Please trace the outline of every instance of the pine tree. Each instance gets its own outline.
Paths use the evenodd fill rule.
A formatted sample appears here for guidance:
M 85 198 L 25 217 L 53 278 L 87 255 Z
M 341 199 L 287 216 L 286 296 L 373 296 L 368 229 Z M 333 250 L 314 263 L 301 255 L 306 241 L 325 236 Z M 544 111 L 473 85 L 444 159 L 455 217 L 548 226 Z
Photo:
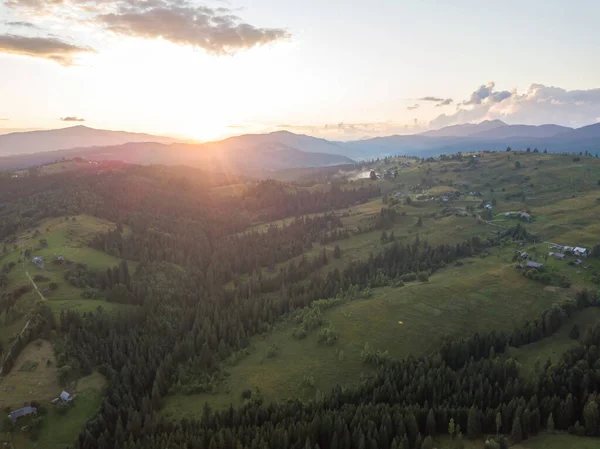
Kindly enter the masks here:
M 599 412 L 598 405 L 594 397 L 592 397 L 585 406 L 583 415 L 585 424 L 586 434 L 590 436 L 594 436 L 597 434 L 599 422 Z
M 480 423 L 478 413 L 478 411 L 473 404 L 469 410 L 467 424 L 467 434 L 470 439 L 474 439 L 478 437 L 481 431 Z
M 461 432 L 459 432 L 457 436 L 456 447 L 456 449 L 464 449 L 464 443 L 463 436 Z
M 511 439 L 514 443 L 518 443 L 522 441 L 523 437 L 523 432 L 521 422 L 521 416 L 517 413 L 514 418 L 513 423 L 511 434 Z
M 424 440 L 422 445 L 422 449 L 433 449 L 433 440 L 431 436 L 427 436 Z
M 448 431 L 449 434 L 452 440 L 454 438 L 455 430 L 455 423 L 453 418 L 451 418 L 449 422 Z
M 496 434 L 499 435 L 502 423 L 502 417 L 500 412 L 498 412 L 496 416 L 496 421 L 495 419 L 496 427 Z
M 423 441 L 421 433 L 420 432 L 417 436 L 414 447 L 414 449 L 421 449 L 423 444 Z M 380 448 L 377 449 L 386 449 L 382 447 Z
M 339 246 L 337 244 L 334 249 L 333 256 L 336 259 L 340 259 L 341 255 L 341 250 Z
M 401 443 L 401 449 L 411 449 L 410 444 L 410 443 L 407 436 L 405 435 L 402 440 Z
M 552 412 L 550 414 L 547 421 L 547 429 L 548 433 L 554 433 L 555 431 L 555 425 Z
M 430 409 L 427 417 L 426 428 L 427 434 L 431 436 L 435 436 L 436 432 L 436 423 L 434 413 L 432 409 Z

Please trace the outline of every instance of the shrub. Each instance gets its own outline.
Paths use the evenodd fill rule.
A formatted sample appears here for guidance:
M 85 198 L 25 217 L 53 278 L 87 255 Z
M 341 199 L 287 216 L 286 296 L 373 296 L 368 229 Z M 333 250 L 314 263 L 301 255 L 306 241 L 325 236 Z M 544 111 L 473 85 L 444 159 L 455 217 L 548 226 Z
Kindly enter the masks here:
M 333 345 L 337 340 L 339 336 L 339 334 L 334 330 L 330 327 L 326 328 L 324 328 L 319 331 L 318 340 L 319 343 L 323 343 L 329 346 Z
M 418 276 L 419 281 L 424 282 L 428 282 L 429 278 L 429 274 L 426 272 L 420 272 Z
M 414 281 L 417 279 L 417 275 L 414 273 L 407 273 L 409 274 L 402 275 L 400 279 L 404 282 L 409 282 Z
M 274 344 L 272 344 L 269 348 L 267 352 L 267 358 L 273 358 L 277 355 L 278 347 Z
M 314 388 L 315 385 L 315 381 L 313 376 L 304 375 L 304 378 L 301 383 L 301 386 L 305 387 Z
M 576 340 L 579 339 L 580 335 L 580 333 L 579 326 L 575 323 L 572 328 L 569 334 L 569 338 Z
M 68 403 L 61 402 L 56 405 L 56 410 L 58 414 L 62 415 L 66 414 L 70 407 L 68 404 Z

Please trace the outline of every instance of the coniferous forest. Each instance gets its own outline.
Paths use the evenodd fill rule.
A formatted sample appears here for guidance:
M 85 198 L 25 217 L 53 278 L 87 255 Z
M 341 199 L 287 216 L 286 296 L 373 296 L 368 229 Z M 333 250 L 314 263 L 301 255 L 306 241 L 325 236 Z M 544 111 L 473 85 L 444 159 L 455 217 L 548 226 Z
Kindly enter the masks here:
M 511 332 L 491 332 L 446 339 L 435 353 L 396 360 L 379 353 L 365 353 L 365 359 L 376 366 L 376 374 L 351 389 L 338 387 L 307 402 L 265 403 L 260 399 L 248 401 L 241 408 L 216 411 L 206 406 L 201 420 L 170 420 L 158 412 L 179 378 L 179 368 L 184 366 L 198 378 L 215 374 L 226 357 L 248 346 L 251 336 L 270 330 L 281 317 L 321 299 L 341 297 L 349 292 L 402 282 L 403 277 L 434 273 L 449 264 L 487 251 L 505 238 L 527 239 L 527 230 L 519 224 L 494 238 L 469 237 L 460 243 L 431 245 L 423 238 L 392 242 L 380 253 L 326 272 L 321 270 L 335 255 L 324 252 L 317 257 L 302 256 L 314 243 L 349 238 L 331 210 L 349 208 L 382 194 L 376 187 L 311 191 L 271 180 L 253 183 L 239 196 L 224 199 L 211 196 L 208 189 L 228 183 L 214 174 L 198 172 L 191 178 L 183 169 L 116 165 L 52 176 L 0 180 L 0 236 L 2 240 L 47 218 L 87 213 L 116 223 L 115 229 L 94 236 L 89 245 L 117 257 L 140 262 L 134 273 L 125 262 L 99 273 L 82 266 L 69 270 L 69 282 L 93 286 L 106 293 L 106 300 L 134 305 L 120 313 L 63 311 L 57 321 L 43 307 L 36 312 L 35 336 L 56 333 L 55 347 L 65 380 L 99 370 L 108 380 L 99 410 L 87 422 L 72 447 L 78 449 L 222 449 L 228 448 L 337 449 L 431 449 L 433 436 L 449 434 L 459 448 L 465 439 L 492 435 L 488 447 L 506 447 L 508 441 L 518 442 L 547 428 L 596 437 L 600 431 L 600 375 L 600 325 L 593 328 L 555 364 L 545 363 L 530 379 L 521 378 L 515 361 L 502 356 L 508 346 L 519 347 L 554 334 L 576 310 L 598 306 L 596 295 L 581 290 L 575 302 L 557 305 Z M 254 224 L 291 217 L 281 225 L 252 230 Z M 14 295 L 2 297 L 3 305 L 15 300 Z M 299 260 L 277 268 L 280 263 L 299 256 Z

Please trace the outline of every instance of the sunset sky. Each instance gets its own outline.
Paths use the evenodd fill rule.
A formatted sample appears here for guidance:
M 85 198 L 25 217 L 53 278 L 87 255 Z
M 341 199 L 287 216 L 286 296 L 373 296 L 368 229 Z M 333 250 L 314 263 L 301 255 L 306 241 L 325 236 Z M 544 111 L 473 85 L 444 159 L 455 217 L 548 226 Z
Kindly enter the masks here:
M 600 121 L 600 33 L 598 29 L 600 2 L 596 0 L 492 1 L 380 0 L 359 1 L 339 0 L 224 0 L 220 1 L 170 0 L 0 0 L 0 133 L 18 129 L 53 128 L 83 124 L 90 127 L 166 134 L 206 140 L 246 133 L 283 129 L 342 140 L 397 133 L 411 133 L 453 124 L 499 118 L 509 123 L 585 125 Z

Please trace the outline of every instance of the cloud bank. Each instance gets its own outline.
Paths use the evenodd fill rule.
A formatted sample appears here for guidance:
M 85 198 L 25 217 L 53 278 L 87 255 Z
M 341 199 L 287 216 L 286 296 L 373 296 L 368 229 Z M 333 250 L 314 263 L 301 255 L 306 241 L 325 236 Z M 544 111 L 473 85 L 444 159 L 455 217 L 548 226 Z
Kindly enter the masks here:
M 73 116 L 68 116 L 66 117 L 60 118 L 61 121 L 68 122 L 83 122 L 86 120 L 84 119 L 79 117 Z
M 103 32 L 126 37 L 149 39 L 162 39 L 178 45 L 201 49 L 212 55 L 231 55 L 240 51 L 290 38 L 290 32 L 281 28 L 262 28 L 245 22 L 229 8 L 204 6 L 189 0 L 6 0 L 4 4 L 16 14 L 22 14 L 25 18 L 36 17 L 42 22 L 47 18 L 63 20 L 66 24 L 85 23 Z M 36 51 L 30 52 L 10 51 L 0 46 L 0 52 L 22 54 L 50 59 L 65 65 L 69 65 L 73 62 L 68 58 L 47 57 L 43 51 L 39 57 Z M 38 30 L 40 26 L 24 21 L 4 22 L 9 26 Z M 10 35 L 14 38 L 34 39 L 34 37 Z M 86 49 L 86 46 L 74 46 L 79 49 Z M 10 47 L 23 47 L 13 43 Z M 37 36 L 36 39 L 51 39 Z M 75 53 L 74 49 L 70 49 L 69 54 Z
M 457 124 L 479 122 L 486 120 L 500 119 L 511 124 L 520 124 L 539 125 L 551 123 L 575 127 L 588 125 L 600 121 L 600 89 L 576 90 L 571 90 L 540 84 L 533 84 L 524 92 L 520 94 L 515 90 L 495 90 L 495 83 L 491 82 L 477 88 L 468 99 L 459 104 L 455 113 L 451 114 L 441 114 L 429 123 L 431 128 L 437 128 Z
M 73 64 L 73 56 L 77 54 L 86 53 L 93 53 L 94 50 L 86 47 L 82 47 L 68 43 L 57 38 L 51 37 L 30 37 L 11 34 L 0 35 L 0 53 L 21 55 L 50 60 L 58 63 L 64 66 L 69 66 Z
M 134 5 L 119 8 L 118 12 L 98 15 L 95 19 L 97 23 L 104 25 L 107 30 L 119 35 L 149 39 L 156 39 L 161 38 L 176 44 L 185 45 L 203 49 L 212 54 L 232 54 L 239 51 L 290 37 L 289 33 L 283 29 L 265 28 L 259 28 L 244 22 L 225 8 L 211 8 L 203 6 L 196 6 L 183 2 L 141 2 Z
M 449 98 L 444 98 L 433 96 L 426 96 L 418 99 L 419 101 L 434 102 L 438 104 L 434 105 L 437 107 L 449 105 L 453 103 L 453 99 Z

